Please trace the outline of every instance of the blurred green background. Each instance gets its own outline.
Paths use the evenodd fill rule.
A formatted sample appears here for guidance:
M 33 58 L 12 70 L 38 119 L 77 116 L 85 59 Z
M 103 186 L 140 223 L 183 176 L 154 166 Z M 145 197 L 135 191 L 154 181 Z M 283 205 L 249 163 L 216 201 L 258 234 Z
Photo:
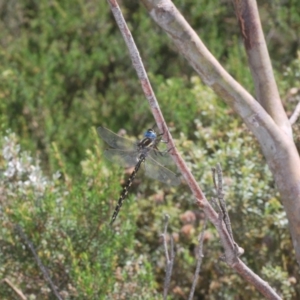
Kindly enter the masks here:
M 155 123 L 135 73 L 124 42 L 112 16 L 106 1 L 62 1 L 30 0 L 16 1 L 2 0 L 0 4 L 0 133 L 0 215 L 1 225 L 0 248 L 0 299 L 18 299 L 12 288 L 2 280 L 7 279 L 30 299 L 55 299 L 34 260 L 15 230 L 15 225 L 19 224 L 35 246 L 39 255 L 64 299 L 161 299 L 166 264 L 160 235 L 163 230 L 163 217 L 166 212 L 170 215 L 169 233 L 174 236 L 176 247 L 176 257 L 169 295 L 171 299 L 187 299 L 196 263 L 197 239 L 203 225 L 204 217 L 194 204 L 194 200 L 185 183 L 176 188 L 166 186 L 139 174 L 112 231 L 107 225 L 128 173 L 123 169 L 106 161 L 103 156 L 104 144 L 97 136 L 96 128 L 102 125 L 116 132 L 125 129 L 129 138 L 136 139 L 141 138 L 141 133 Z M 125 0 L 120 5 L 138 47 L 166 121 L 179 149 L 209 199 L 214 195 L 211 168 L 219 162 L 223 169 L 227 203 L 236 240 L 245 251 L 242 259 L 285 299 L 300 299 L 299 272 L 293 252 L 286 219 L 271 175 L 255 139 L 232 110 L 208 88 L 204 86 L 194 71 L 179 54 L 164 32 L 151 20 L 143 6 L 137 1 Z M 253 84 L 231 1 L 213 1 L 177 0 L 175 4 L 211 51 L 227 70 L 253 94 Z M 299 101 L 300 54 L 299 49 L 300 4 L 297 0 L 285 1 L 259 1 L 259 7 L 263 27 L 284 106 L 289 115 Z M 203 264 L 194 299 L 262 299 L 260 295 L 221 261 L 222 249 L 219 239 L 213 227 L 209 225 L 205 232 Z M 299 128 L 295 124 L 295 139 L 298 143 Z

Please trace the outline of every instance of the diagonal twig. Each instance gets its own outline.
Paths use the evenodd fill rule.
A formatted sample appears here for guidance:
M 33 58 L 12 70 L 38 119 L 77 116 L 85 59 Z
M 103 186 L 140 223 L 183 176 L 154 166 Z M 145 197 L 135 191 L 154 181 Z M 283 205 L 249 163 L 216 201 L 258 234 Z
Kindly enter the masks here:
M 223 216 L 223 220 L 230 235 L 232 239 L 232 241 L 234 241 L 233 236 L 230 219 L 226 205 L 225 198 L 224 200 L 223 183 L 223 176 L 222 172 L 221 165 L 218 163 L 216 167 L 213 171 L 214 177 L 214 183 L 217 194 L 217 197 L 219 202 L 219 206 Z M 217 179 L 216 181 L 215 175 L 217 175 Z
M 45 281 L 47 282 L 51 289 L 53 293 L 56 297 L 57 299 L 62 300 L 62 298 L 58 292 L 51 278 L 47 269 L 43 264 L 40 259 L 33 245 L 26 235 L 19 224 L 15 226 L 16 231 L 25 243 L 32 253 L 35 260 L 37 264 L 43 275 Z
M 199 276 L 200 271 L 202 262 L 203 254 L 203 247 L 204 235 L 207 224 L 207 218 L 205 217 L 204 223 L 199 239 L 199 249 L 198 253 L 197 264 L 195 272 L 192 287 L 189 296 L 188 300 L 192 300 L 194 295 L 194 293 Z
M 297 232 L 300 222 L 300 215 L 295 212 L 300 210 L 300 188 L 294 188 L 299 186 L 300 178 L 300 160 L 298 152 L 294 142 L 291 137 L 290 126 L 283 121 L 283 126 L 278 126 L 279 122 L 275 122 L 271 116 L 254 97 L 241 86 L 221 65 L 217 60 L 209 51 L 200 38 L 176 7 L 171 0 L 140 0 L 144 5 L 147 10 L 154 21 L 165 31 L 176 46 L 178 50 L 188 61 L 201 78 L 205 84 L 212 88 L 242 119 L 245 123 L 250 131 L 254 134 L 259 143 L 268 165 L 274 177 L 278 189 L 288 218 L 290 231 L 297 261 L 300 265 L 300 236 Z M 192 185 L 187 180 L 196 198 L 200 200 L 199 205 L 203 204 L 203 199 L 198 197 Z M 179 165 L 176 155 L 173 156 L 180 170 L 183 171 Z M 183 173 L 185 178 L 189 177 L 188 173 Z
M 221 223 L 222 219 L 224 223 L 233 243 L 235 248 L 235 252 L 237 256 L 241 256 L 244 252 L 244 249 L 238 246 L 236 242 L 234 240 L 232 228 L 230 219 L 226 205 L 226 202 L 224 196 L 225 195 L 223 189 L 223 175 L 221 165 L 218 163 L 216 166 L 216 168 L 212 168 L 213 176 L 213 180 L 214 184 L 217 194 L 218 204 L 214 198 L 213 200 L 214 202 L 217 206 L 219 210 L 219 219 Z
M 23 294 L 21 290 L 16 287 L 8 278 L 4 278 L 6 279 L 3 279 L 3 282 L 7 284 L 15 293 L 21 300 L 25 300 L 27 299 L 25 295 Z
M 244 279 L 250 282 L 268 299 L 280 299 L 274 290 L 263 280 L 251 271 L 236 255 L 235 246 L 226 228 L 219 221 L 218 215 L 207 200 L 203 192 L 182 158 L 176 149 L 174 141 L 170 133 L 167 129 L 165 121 L 143 65 L 137 48 L 116 0 L 107 0 L 129 51 L 131 60 L 139 78 L 141 85 L 159 129 L 163 134 L 164 140 L 168 141 L 168 148 L 181 173 L 182 173 L 194 196 L 197 200 L 197 204 L 205 213 L 208 219 L 213 223 L 217 230 L 224 248 L 226 260 L 227 264 L 240 274 Z M 275 123 L 270 117 L 253 98 L 249 93 L 248 93 L 226 73 L 222 70 L 218 77 L 214 77 L 216 70 L 221 70 L 220 66 L 217 61 L 213 58 L 214 67 L 206 65 L 210 71 L 206 73 L 202 73 L 201 66 L 205 61 L 204 56 L 199 60 L 193 60 L 192 64 L 201 74 L 209 85 L 214 86 L 218 93 L 224 96 L 226 100 L 237 109 L 250 128 L 258 138 L 261 138 L 259 129 L 265 125 L 268 129 L 268 137 L 273 138 L 276 134 L 276 138 L 283 133 L 271 126 Z M 169 11 L 167 18 L 171 18 L 176 9 L 170 1 L 159 1 L 156 3 L 149 3 L 148 9 L 153 8 L 158 5 L 156 10 L 151 9 L 151 15 L 155 14 L 155 18 L 165 15 L 165 4 L 170 5 L 166 7 Z M 203 47 L 194 33 L 193 36 L 193 51 L 198 47 Z M 179 26 L 172 34 L 172 37 L 177 40 Z M 163 27 L 167 27 L 169 19 L 164 19 L 164 23 L 159 24 Z M 186 30 L 182 37 L 188 38 L 190 33 Z M 229 84 L 231 93 L 226 92 L 226 89 Z M 205 56 L 211 56 L 206 49 Z M 265 144 L 266 138 L 266 133 L 263 137 Z M 178 42 L 182 42 L 179 37 Z M 237 89 L 232 89 L 234 85 Z M 244 100 L 249 106 L 245 105 Z M 259 116 L 256 111 L 259 111 Z M 185 43 L 185 49 L 187 44 Z
M 171 252 L 169 256 L 169 254 L 167 242 L 167 230 L 169 218 L 169 217 L 166 213 L 165 218 L 165 220 L 164 233 L 161 235 L 163 239 L 163 244 L 165 252 L 166 262 L 166 272 L 164 286 L 164 291 L 163 295 L 164 299 L 167 299 L 168 290 L 170 286 L 171 277 L 174 263 L 175 256 L 174 247 L 174 243 L 172 235 L 170 235 L 170 250 Z
M 289 120 L 291 125 L 293 125 L 297 120 L 300 114 L 300 102 L 299 102 L 296 107 L 294 111 Z

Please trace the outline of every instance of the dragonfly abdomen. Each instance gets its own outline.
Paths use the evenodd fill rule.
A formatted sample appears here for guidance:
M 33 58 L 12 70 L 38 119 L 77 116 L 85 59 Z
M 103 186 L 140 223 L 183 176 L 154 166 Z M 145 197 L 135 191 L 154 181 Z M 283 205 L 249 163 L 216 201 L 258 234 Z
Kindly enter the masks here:
M 161 140 L 161 134 L 157 135 L 153 129 L 148 129 L 144 134 L 144 138 L 137 143 L 117 135 L 108 129 L 100 126 L 97 130 L 100 137 L 114 149 L 105 150 L 104 154 L 107 159 L 124 166 L 135 166 L 134 170 L 128 180 L 118 200 L 118 203 L 112 217 L 111 224 L 114 222 L 126 197 L 138 170 L 143 162 L 145 162 L 145 172 L 147 176 L 173 186 L 179 185 L 181 181 L 180 177 L 172 171 L 164 167 L 165 166 L 173 163 L 171 156 L 168 152 L 162 152 L 157 148 L 158 144 Z
M 113 214 L 112 219 L 110 223 L 111 224 L 115 221 L 122 206 L 124 201 L 126 198 L 128 194 L 129 190 L 136 175 L 141 165 L 145 160 L 145 156 L 143 155 L 141 155 L 132 173 L 128 179 L 126 185 L 125 185 L 121 194 L 118 200 L 118 202 L 117 206 L 116 206 Z

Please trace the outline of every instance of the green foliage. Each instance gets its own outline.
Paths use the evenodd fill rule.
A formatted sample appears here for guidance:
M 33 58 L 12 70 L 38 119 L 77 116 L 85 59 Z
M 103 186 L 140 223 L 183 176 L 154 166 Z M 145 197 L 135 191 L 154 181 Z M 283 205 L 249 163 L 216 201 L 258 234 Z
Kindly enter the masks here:
M 143 257 L 134 253 L 134 223 L 124 222 L 122 229 L 122 234 L 116 234 L 107 224 L 107 216 L 112 214 L 106 200 L 116 196 L 112 189 L 117 178 L 112 178 L 113 174 L 102 162 L 102 158 L 97 149 L 93 154 L 89 151 L 87 160 L 83 163 L 89 174 L 79 182 L 69 182 L 71 186 L 64 186 L 58 173 L 50 180 L 43 176 L 39 163 L 34 161 L 28 153 L 20 151 L 20 147 L 14 134 L 10 134 L 4 138 L 2 152 L 3 157 L 2 166 L 4 171 L 1 178 L 2 204 L 1 222 L 2 226 L 1 247 L 2 266 L 0 271 L 2 278 L 8 278 L 21 287 L 25 294 L 37 295 L 46 299 L 50 296 L 50 292 L 42 278 L 40 271 L 26 248 L 21 246 L 23 242 L 15 233 L 15 227 L 18 223 L 27 234 L 44 264 L 49 270 L 53 280 L 59 287 L 60 292 L 69 297 L 75 297 L 79 299 L 104 299 L 104 295 L 122 294 L 127 295 L 152 294 L 155 286 L 150 265 Z M 1 299 L 8 297 L 9 293 L 3 284 L 0 289 Z M 111 185 L 98 177 L 104 177 L 112 181 Z M 22 268 L 26 273 L 18 274 Z M 35 278 L 39 278 L 37 283 Z
M 266 262 L 276 265 L 284 266 L 284 270 L 293 268 L 294 261 L 289 254 L 293 251 L 290 241 L 286 216 L 280 203 L 271 174 L 263 159 L 255 139 L 240 121 L 232 117 L 232 112 L 213 93 L 209 88 L 203 86 L 196 77 L 191 79 L 192 85 L 190 92 L 194 95 L 195 103 L 201 103 L 201 111 L 198 118 L 194 120 L 195 131 L 190 131 L 191 141 L 183 133 L 177 143 L 187 163 L 208 199 L 216 196 L 213 188 L 211 168 L 219 162 L 222 166 L 224 178 L 224 191 L 236 242 L 247 251 L 242 258 L 252 270 L 264 278 L 265 274 L 262 269 Z M 194 200 L 188 189 L 180 186 L 180 193 L 174 194 L 169 190 L 159 191 L 149 197 L 145 202 L 141 203 L 141 218 L 140 225 L 145 233 L 138 237 L 143 241 L 145 253 L 149 251 L 149 245 L 154 245 L 153 232 L 158 235 L 163 227 L 162 223 L 154 223 L 155 218 L 161 220 L 161 216 L 166 212 L 171 216 L 172 235 L 177 237 L 176 246 L 179 252 L 176 262 L 173 279 L 173 285 L 180 284 L 183 294 L 188 294 L 195 265 L 196 238 L 203 224 L 203 217 L 193 205 Z M 211 225 L 207 231 L 207 239 L 204 248 L 204 256 L 199 289 L 205 289 L 204 294 L 217 297 L 235 298 L 241 290 L 240 296 L 244 299 L 261 299 L 260 295 L 250 285 L 245 289 L 245 282 L 238 276 L 233 274 L 219 258 L 222 254 L 219 237 Z M 287 295 L 287 285 L 273 280 L 273 287 L 283 295 Z M 191 210 L 200 222 L 193 223 L 186 222 L 184 214 Z M 153 254 L 153 263 L 160 264 L 163 253 L 161 248 L 159 253 Z M 290 295 L 295 295 L 295 286 L 290 284 Z M 286 275 L 282 278 L 282 282 L 287 282 Z M 160 281 L 164 280 L 162 271 Z M 158 204 L 153 208 L 153 202 Z M 156 248 L 162 247 L 158 243 Z M 157 187 L 153 182 L 152 187 Z
M 215 197 L 215 193 L 212 189 L 212 177 L 210 169 L 220 162 L 224 173 L 224 185 L 227 207 L 229 211 L 234 234 L 237 243 L 246 250 L 243 258 L 252 270 L 261 275 L 261 269 L 267 260 L 273 264 L 292 265 L 286 247 L 291 247 L 286 217 L 279 201 L 272 177 L 261 155 L 256 141 L 244 125 L 240 124 L 213 94 L 207 88 L 203 88 L 198 79 L 194 79 L 195 84 L 193 91 L 197 100 L 206 99 L 201 106 L 201 116 L 195 120 L 196 128 L 194 142 L 187 142 L 184 135 L 178 143 L 182 148 L 186 162 L 188 163 L 194 175 L 198 180 L 208 199 Z M 250 288 L 244 292 L 245 283 L 237 276 L 232 276 L 230 270 L 222 270 L 223 276 L 219 273 L 216 281 L 212 279 L 215 273 L 214 268 L 215 263 L 220 264 L 220 268 L 226 267 L 220 262 L 216 262 L 221 254 L 216 250 L 220 247 L 218 235 L 214 233 L 205 247 L 205 257 L 202 270 L 206 276 L 202 278 L 203 285 L 211 288 L 210 293 L 221 295 L 225 294 L 230 298 L 237 295 L 237 289 L 243 291 L 243 297 L 252 299 L 261 297 Z M 181 194 L 177 201 L 181 203 L 178 212 L 190 209 L 190 205 L 186 205 L 185 200 L 191 197 L 188 191 Z M 215 231 L 214 227 L 210 229 L 211 233 Z M 229 283 L 234 289 L 230 290 Z M 183 239 L 182 246 L 186 243 Z M 280 286 L 277 291 L 282 291 Z M 189 266 L 189 261 L 185 261 Z M 210 272 L 211 276 L 206 275 Z
M 279 291 L 282 291 L 282 298 L 285 299 L 293 299 L 294 296 L 295 298 L 295 294 L 292 288 L 292 283 L 296 281 L 294 277 L 288 278 L 288 273 L 282 270 L 283 269 L 279 266 L 272 267 L 270 264 L 268 264 L 264 266 L 262 270 L 262 274 L 267 277 L 268 281 L 272 286 L 277 287 Z
M 1 132 L 0 177 L 0 216 L 1 228 L 0 251 L 0 276 L 9 280 L 31 299 L 51 299 L 51 293 L 31 253 L 14 229 L 18 223 L 31 241 L 54 282 L 66 299 L 160 299 L 165 273 L 165 258 L 160 236 L 163 229 L 163 214 L 168 213 L 171 217 L 169 231 L 176 243 L 176 257 L 170 290 L 171 299 L 184 299 L 189 292 L 195 267 L 197 237 L 203 225 L 203 215 L 194 204 L 194 199 L 184 183 L 179 188 L 169 187 L 139 175 L 113 229 L 107 225 L 124 182 L 123 170 L 103 160 L 103 144 L 99 144 L 95 128 L 102 124 L 116 132 L 124 127 L 131 136 L 138 137 L 144 129 L 155 125 L 120 34 L 105 1 L 33 1 L 27 0 L 3 3 L 0 27 L 0 128 Z M 256 272 L 266 280 L 286 299 L 298 299 L 300 294 L 299 280 L 286 220 L 273 180 L 254 138 L 229 107 L 209 89 L 203 85 L 183 58 L 178 57 L 176 49 L 165 34 L 145 14 L 145 8 L 132 1 L 122 1 L 122 9 L 134 36 L 168 125 L 184 158 L 209 199 L 214 196 L 211 169 L 217 162 L 223 167 L 226 198 L 235 237 L 239 245 L 245 249 L 242 259 Z M 253 93 L 253 86 L 232 6 L 224 1 L 174 1 L 211 51 L 234 77 Z M 296 57 L 297 29 L 300 22 L 297 3 L 292 1 L 282 5 L 275 1 L 259 3 L 264 28 L 284 104 L 288 111 L 292 111 L 298 101 L 299 58 Z M 260 294 L 218 260 L 222 253 L 218 235 L 210 225 L 205 232 L 204 258 L 196 293 L 200 299 L 262 299 Z M 16 296 L 7 285 L 1 284 L 0 299 L 11 299 Z M 295 137 L 300 136 L 296 126 Z

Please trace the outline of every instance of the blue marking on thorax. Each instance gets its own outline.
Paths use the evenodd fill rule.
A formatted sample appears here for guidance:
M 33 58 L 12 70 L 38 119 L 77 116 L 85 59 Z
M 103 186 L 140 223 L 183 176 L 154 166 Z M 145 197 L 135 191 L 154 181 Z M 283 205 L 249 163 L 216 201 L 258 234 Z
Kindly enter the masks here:
M 144 134 L 144 137 L 147 138 L 152 139 L 150 140 L 155 140 L 157 137 L 156 133 L 151 129 L 147 130 Z

